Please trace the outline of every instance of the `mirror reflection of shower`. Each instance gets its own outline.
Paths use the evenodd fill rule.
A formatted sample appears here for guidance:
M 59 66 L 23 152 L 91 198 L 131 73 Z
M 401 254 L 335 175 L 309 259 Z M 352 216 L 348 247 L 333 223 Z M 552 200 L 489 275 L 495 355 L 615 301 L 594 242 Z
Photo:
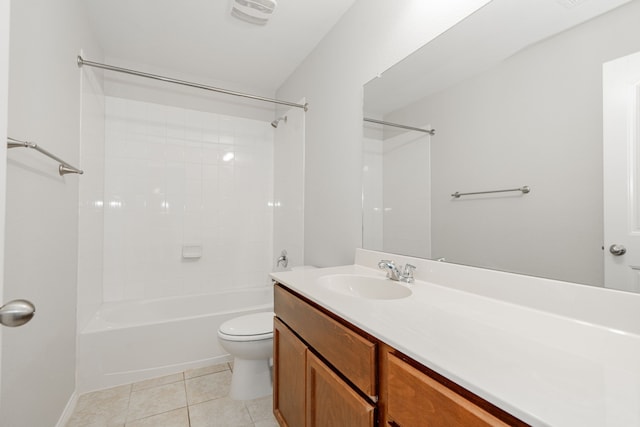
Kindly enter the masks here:
M 287 115 L 280 117 L 271 122 L 271 126 L 274 128 L 277 128 L 279 124 L 280 121 L 284 121 L 286 124 L 287 120 Z

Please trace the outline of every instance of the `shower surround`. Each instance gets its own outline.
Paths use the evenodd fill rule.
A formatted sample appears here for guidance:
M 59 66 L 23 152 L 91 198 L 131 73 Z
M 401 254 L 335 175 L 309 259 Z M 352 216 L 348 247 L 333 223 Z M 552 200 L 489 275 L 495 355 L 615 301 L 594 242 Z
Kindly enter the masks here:
M 105 386 L 115 372 L 108 372 L 105 382 L 85 368 L 105 362 L 85 351 L 89 338 L 100 332 L 96 325 L 106 307 L 132 307 L 135 312 L 124 317 L 146 315 L 138 311 L 159 306 L 144 303 L 150 301 L 164 301 L 162 306 L 172 306 L 172 301 L 183 301 L 187 298 L 215 301 L 232 292 L 267 290 L 273 259 L 273 159 L 274 131 L 269 122 L 102 95 L 97 85 L 83 94 L 87 115 L 83 117 L 83 128 L 82 163 L 87 171 L 80 190 L 79 294 L 78 298 L 79 376 L 93 377 L 88 381 L 79 377 L 78 386 L 84 391 Z M 170 371 L 172 366 L 183 366 L 225 356 L 224 352 L 218 350 L 177 359 L 144 367 L 142 362 L 130 373 L 138 378 L 144 377 L 145 372 Z M 216 325 L 209 324 L 204 331 L 187 330 L 194 341 L 215 340 Z M 228 308 L 212 306 L 206 318 L 225 320 L 225 316 L 216 316 Z M 237 314 L 244 310 L 255 311 L 257 304 L 235 305 L 233 311 Z M 108 325 L 103 329 L 112 335 L 125 328 Z M 154 309 L 154 314 L 161 325 L 167 320 Z M 271 299 L 262 301 L 262 309 L 271 309 Z M 101 120 L 105 128 L 101 135 Z M 194 313 L 197 318 L 206 315 Z
M 119 98 L 106 97 L 104 227 L 104 273 L 103 292 L 104 302 L 195 294 L 267 284 L 272 262 L 273 186 L 273 129 L 265 122 Z M 182 253 L 190 248 L 203 251 L 200 258 L 185 258 Z

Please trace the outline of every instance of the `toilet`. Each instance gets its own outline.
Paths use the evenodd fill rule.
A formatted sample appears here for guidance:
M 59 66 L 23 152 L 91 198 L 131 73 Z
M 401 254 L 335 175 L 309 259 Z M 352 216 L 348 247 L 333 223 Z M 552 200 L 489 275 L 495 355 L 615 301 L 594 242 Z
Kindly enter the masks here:
M 273 353 L 273 312 L 260 312 L 234 318 L 223 323 L 218 330 L 218 338 L 222 347 L 234 357 L 234 362 L 230 392 L 229 396 L 233 399 L 240 400 L 250 400 L 272 394 L 272 377 L 270 361 Z

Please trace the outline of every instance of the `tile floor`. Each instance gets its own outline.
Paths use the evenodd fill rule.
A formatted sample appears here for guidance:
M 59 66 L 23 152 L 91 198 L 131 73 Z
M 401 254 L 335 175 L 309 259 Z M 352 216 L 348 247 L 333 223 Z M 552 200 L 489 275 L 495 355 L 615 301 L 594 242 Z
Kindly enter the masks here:
M 230 427 L 277 427 L 278 424 L 272 414 L 272 396 L 249 401 L 236 401 L 229 398 L 228 394 L 231 378 L 230 365 L 225 363 L 217 365 L 94 392 L 80 396 L 75 410 L 66 427 L 213 427 L 217 426 Z

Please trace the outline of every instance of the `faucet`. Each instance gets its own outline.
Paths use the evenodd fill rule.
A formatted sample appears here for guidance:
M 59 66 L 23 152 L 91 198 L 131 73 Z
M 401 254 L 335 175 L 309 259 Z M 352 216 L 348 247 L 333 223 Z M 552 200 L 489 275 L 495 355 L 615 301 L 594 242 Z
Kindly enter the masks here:
M 281 255 L 277 260 L 276 266 L 278 267 L 282 265 L 285 268 L 289 267 L 288 266 L 288 259 L 287 252 L 284 248 L 281 252 Z
M 400 277 L 400 272 L 393 261 L 389 260 L 381 260 L 378 264 L 379 269 L 387 270 L 387 278 L 394 281 L 398 281 Z
M 413 274 L 416 267 L 408 263 L 404 267 L 402 274 L 401 272 L 401 268 L 398 268 L 393 261 L 389 260 L 381 260 L 378 264 L 378 268 L 382 269 L 387 271 L 387 278 L 394 281 L 399 281 L 410 284 L 414 282 Z

